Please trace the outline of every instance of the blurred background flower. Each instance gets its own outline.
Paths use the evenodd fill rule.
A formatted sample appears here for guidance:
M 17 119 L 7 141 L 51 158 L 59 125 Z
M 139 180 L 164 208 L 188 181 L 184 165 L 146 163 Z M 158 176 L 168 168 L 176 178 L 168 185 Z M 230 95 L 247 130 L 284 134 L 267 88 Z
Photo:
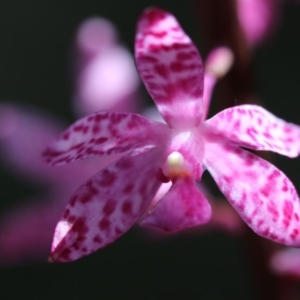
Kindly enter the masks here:
M 55 226 L 61 215 L 68 200 L 79 184 L 85 181 L 116 158 L 116 156 L 79 162 L 58 168 L 54 168 L 45 163 L 41 154 L 48 144 L 55 139 L 64 127 L 60 121 L 43 112 L 28 106 L 4 103 L 0 104 L 0 151 L 2 161 L 10 172 L 34 187 L 39 186 L 44 191 L 33 199 L 20 199 L 22 203 L 20 207 L 11 208 L 9 212 L 4 215 L 0 221 L 0 264 L 7 266 L 15 265 L 20 262 L 40 261 L 46 262 L 48 257 Z M 78 116 L 103 109 L 123 111 L 135 110 L 138 102 L 137 95 L 139 80 L 131 55 L 123 46 L 118 43 L 116 30 L 112 23 L 102 18 L 94 17 L 83 22 L 78 29 L 75 38 L 74 75 L 74 108 Z

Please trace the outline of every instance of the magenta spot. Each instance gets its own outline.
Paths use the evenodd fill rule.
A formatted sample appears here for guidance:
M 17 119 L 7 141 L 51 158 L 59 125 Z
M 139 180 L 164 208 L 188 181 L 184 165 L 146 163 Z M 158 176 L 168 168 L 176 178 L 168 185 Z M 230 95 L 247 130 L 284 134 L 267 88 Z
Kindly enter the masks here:
M 111 224 L 111 222 L 107 219 L 106 218 L 102 219 L 99 223 L 99 228 L 104 231 L 108 230 Z
M 156 57 L 150 56 L 143 56 L 139 58 L 139 61 L 145 63 L 152 63 L 150 64 L 155 63 L 158 61 Z
M 123 192 L 123 193 L 128 194 L 132 193 L 134 186 L 133 184 L 127 184 L 124 189 Z
M 81 250 L 82 252 L 86 253 L 87 252 L 87 248 L 86 247 L 82 247 Z
M 164 20 L 166 17 L 167 16 L 166 13 L 160 10 L 152 9 L 153 10 L 146 11 L 142 17 L 147 18 L 149 25 L 146 27 L 150 26 L 149 27 L 155 26 L 154 25 L 162 20 Z
M 167 34 L 167 32 L 165 31 L 158 32 L 150 31 L 146 33 L 160 39 L 166 36 Z
M 83 147 L 84 145 L 84 143 L 82 142 L 80 143 L 79 143 L 71 147 L 71 149 L 78 149 Z
M 167 67 L 165 65 L 161 64 L 156 64 L 154 67 L 154 71 L 159 75 L 162 77 L 167 79 L 169 76 L 169 71 Z
M 56 164 L 63 163 L 64 162 L 68 162 L 66 161 L 70 159 L 70 156 L 68 155 L 66 156 L 65 156 L 55 161 Z
M 260 190 L 261 194 L 263 194 L 266 198 L 270 193 L 271 191 L 270 190 L 271 186 L 268 184 L 265 186 Z
M 279 217 L 279 213 L 277 209 L 276 208 L 275 204 L 272 202 L 270 203 L 268 203 L 267 207 L 267 211 L 272 215 L 274 223 L 275 221 L 276 223 Z
M 71 247 L 72 248 L 75 250 L 79 250 L 80 246 L 80 244 L 78 241 L 74 243 Z
M 93 122 L 94 116 L 95 115 L 92 115 L 88 117 L 87 121 L 91 122 L 92 120 Z
M 62 137 L 64 140 L 68 140 L 70 136 L 70 132 L 65 132 Z
M 198 59 L 198 53 L 196 51 L 192 50 L 191 51 L 185 52 L 181 52 L 177 53 L 176 58 L 179 60 L 188 60 L 194 58 L 192 57 L 197 57 Z
M 85 241 L 86 237 L 85 236 L 85 231 L 83 234 L 79 233 L 78 237 L 77 235 L 77 240 L 78 244 L 79 244 Z
M 101 137 L 96 139 L 95 140 L 96 145 L 97 144 L 101 144 L 107 141 L 109 139 L 105 137 Z
M 259 219 L 257 223 L 257 226 L 260 227 L 262 226 L 265 221 L 263 219 Z
M 92 127 L 92 131 L 94 135 L 95 134 L 99 133 L 100 129 L 101 128 L 97 125 L 95 125 Z
M 126 115 L 122 114 L 112 114 L 110 120 L 111 123 L 115 125 L 120 123 L 125 117 L 126 119 Z
M 73 127 L 73 131 L 78 132 L 82 130 L 83 128 L 83 124 L 79 124 Z
M 289 227 L 290 223 L 289 219 L 283 219 L 283 221 L 282 221 L 284 226 L 287 227 Z
M 293 130 L 289 127 L 284 127 L 284 129 L 283 129 L 285 133 L 289 133 Z
M 231 184 L 233 180 L 233 178 L 229 176 L 224 175 L 223 178 L 223 179 L 227 184 Z
M 75 196 L 72 196 L 69 202 L 70 206 L 72 206 L 72 208 L 75 204 L 77 200 L 77 195 L 73 195 Z
M 181 72 L 185 70 L 186 69 L 184 65 L 184 64 L 179 61 L 174 61 L 176 62 L 172 62 L 170 65 L 170 68 L 172 72 Z
M 143 75 L 143 77 L 144 81 L 148 81 L 153 79 L 156 77 L 152 74 L 147 74 L 149 75 Z
M 277 180 L 275 179 L 279 177 L 280 177 L 280 172 L 279 170 L 275 170 L 268 176 L 268 180 L 271 181 Z M 274 183 L 273 181 L 272 185 Z
M 123 213 L 127 215 L 133 214 L 132 213 L 132 203 L 130 201 L 126 201 L 122 204 L 122 208 L 121 208 Z
M 256 141 L 257 133 L 257 131 L 253 128 L 247 128 L 246 132 L 252 139 L 252 140 Z
M 106 169 L 104 169 L 98 182 L 100 186 L 105 187 L 112 186 L 116 179 L 116 175 L 113 172 Z
M 270 133 L 266 132 L 264 132 L 263 135 L 264 136 L 269 139 L 273 138 L 272 137 Z
M 200 81 L 199 83 L 199 77 L 197 76 L 189 76 L 189 77 L 178 80 L 176 86 L 177 87 L 185 93 L 185 94 L 190 95 L 196 98 L 202 96 L 203 92 L 202 85 Z
M 93 242 L 96 243 L 101 244 L 103 242 L 102 238 L 98 235 L 97 235 L 93 238 Z
M 102 118 L 102 115 L 101 114 L 97 114 L 96 116 L 95 114 L 95 122 L 100 122 Z
M 138 128 L 138 127 L 140 124 L 140 118 L 138 116 L 134 115 L 132 115 L 127 124 L 127 128 L 130 130 L 137 128 Z
M 85 154 L 90 155 L 92 155 L 94 153 L 93 146 L 89 146 L 91 147 L 87 147 L 85 151 Z
M 72 251 L 68 248 L 64 248 L 60 253 L 60 257 L 65 260 L 69 260 L 71 252 Z
M 276 233 L 271 233 L 269 236 L 269 238 L 274 240 L 278 240 L 278 235 L 274 234 Z
M 132 168 L 133 164 L 133 161 L 129 158 L 124 157 L 124 158 L 120 160 L 116 163 L 116 167 L 118 167 L 120 169 L 128 169 Z
M 86 186 L 88 190 L 91 197 L 97 195 L 98 193 L 97 187 L 96 189 L 93 185 L 93 182 L 92 181 L 88 181 L 86 184 Z
M 299 217 L 297 213 L 294 214 L 296 220 L 299 221 Z
M 176 43 L 175 42 L 172 46 L 173 49 L 178 50 L 189 49 L 190 51 L 191 47 L 192 49 L 191 44 Z
M 238 120 L 234 123 L 233 128 L 234 130 L 238 130 L 239 129 L 241 124 L 240 120 Z
M 88 193 L 86 193 L 82 195 L 80 199 L 80 202 L 84 204 L 85 204 L 91 201 L 92 199 L 92 195 Z
M 263 236 L 268 237 L 270 233 L 270 232 L 269 228 L 267 228 L 263 230 L 262 233 Z
M 285 143 L 293 143 L 295 140 L 292 138 L 290 137 L 285 139 Z
M 124 232 L 118 227 L 116 227 L 115 229 L 115 233 L 116 235 L 120 235 Z
M 107 201 L 107 202 L 103 208 L 103 213 L 106 215 L 104 216 L 108 216 L 110 215 L 115 211 L 116 205 L 116 201 L 110 199 L 110 200 Z
M 248 167 L 250 167 L 254 165 L 255 161 L 256 160 L 251 157 L 246 157 L 248 158 L 244 160 L 244 165 Z
M 283 205 L 283 211 L 284 217 L 288 219 L 289 220 L 291 220 L 292 215 L 293 211 L 293 203 L 291 201 L 287 200 L 286 199 Z
M 239 203 L 241 202 L 237 203 L 237 207 L 240 211 L 244 211 L 245 209 L 245 203 Z
M 290 236 L 293 240 L 298 236 L 299 232 L 299 230 L 297 229 L 293 229 L 293 231 L 290 235 Z
M 86 219 L 82 217 L 79 218 L 78 217 L 72 227 L 72 231 L 80 232 L 81 236 L 87 233 L 88 232 L 88 228 L 86 224 Z

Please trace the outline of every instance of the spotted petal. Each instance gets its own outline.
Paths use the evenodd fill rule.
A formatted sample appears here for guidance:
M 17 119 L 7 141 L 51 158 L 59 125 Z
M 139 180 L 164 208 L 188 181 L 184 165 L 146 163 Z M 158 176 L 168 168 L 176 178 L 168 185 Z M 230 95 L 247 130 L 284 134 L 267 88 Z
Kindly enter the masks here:
M 201 120 L 202 114 L 203 77 L 203 65 L 199 54 L 195 46 L 182 29 L 175 17 L 167 12 L 154 8 L 150 8 L 143 13 L 138 23 L 135 45 L 135 56 L 139 73 L 148 91 L 151 95 L 166 122 L 172 127 L 197 125 Z
M 91 156 L 122 153 L 142 146 L 155 145 L 162 142 L 168 129 L 165 124 L 151 121 L 137 114 L 131 114 L 102 111 L 83 118 L 79 120 L 70 127 L 53 143 L 45 150 L 44 155 L 49 163 L 57 165 L 66 163 Z
M 225 138 L 235 144 L 257 150 L 266 150 L 275 152 L 290 157 L 295 157 L 299 155 L 300 151 L 300 126 L 287 122 L 275 116 L 266 110 L 259 106 L 253 105 L 242 105 L 224 110 L 205 122 L 211 132 L 214 132 L 214 137 L 220 138 Z M 210 132 L 210 138 L 213 138 Z
M 242 149 L 227 145 L 210 144 L 206 144 L 206 154 L 204 163 L 216 182 L 220 189 L 243 219 L 256 233 L 264 237 L 283 244 L 294 246 L 300 246 L 300 204 L 298 195 L 293 185 L 287 177 L 283 173 L 270 163 L 255 155 Z
M 184 177 L 176 180 L 173 184 L 171 188 L 163 198 L 157 203 L 152 212 L 151 212 L 143 218 L 141 225 L 144 225 L 158 228 L 166 232 L 172 232 L 199 225 L 206 223 L 211 219 L 211 208 L 208 202 L 198 189 L 193 178 Z
M 128 230 L 141 216 L 147 208 L 155 195 L 161 183 L 156 177 L 162 159 L 161 155 L 162 153 L 160 148 L 144 148 L 133 152 L 117 161 L 95 175 L 78 189 L 71 199 L 62 218 L 58 224 L 55 233 L 50 260 L 62 262 L 75 260 L 81 257 L 89 254 L 113 242 Z

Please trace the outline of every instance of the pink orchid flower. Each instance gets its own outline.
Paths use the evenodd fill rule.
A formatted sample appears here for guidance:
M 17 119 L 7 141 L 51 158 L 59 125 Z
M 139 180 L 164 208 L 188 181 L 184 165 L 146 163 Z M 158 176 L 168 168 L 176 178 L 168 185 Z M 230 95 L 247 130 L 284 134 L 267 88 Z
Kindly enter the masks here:
M 245 34 L 245 36 L 250 46 L 255 46 L 262 43 L 266 39 L 270 37 L 275 31 L 278 24 L 280 5 L 282 1 L 280 0 L 237 0 L 237 9 L 239 21 Z
M 0 227 L 0 265 L 10 266 L 27 261 L 46 261 L 55 227 L 66 204 L 66 201 L 80 183 L 86 180 L 114 160 L 116 156 L 96 158 L 86 161 L 79 161 L 74 164 L 64 166 L 60 168 L 54 168 L 46 164 L 41 157 L 41 152 L 61 131 L 63 127 L 60 121 L 39 110 L 10 103 L 1 103 L 0 108 L 0 153 L 8 169 L 22 180 L 35 185 L 40 185 L 45 189 L 44 193 L 33 199 L 22 199 L 23 204 L 12 208 L 1 216 Z M 101 18 L 91 18 L 81 24 L 76 35 L 77 59 L 77 71 L 75 106 L 78 114 L 82 115 L 102 109 L 117 109 L 127 111 L 131 109 L 136 109 L 133 102 L 137 97 L 137 88 L 139 84 L 139 79 L 133 61 L 128 52 L 124 47 L 116 42 L 116 30 L 109 21 Z M 113 78 L 109 72 L 113 72 L 118 75 Z M 110 88 L 103 90 L 103 85 Z M 100 83 L 95 87 L 94 82 Z M 130 94 L 131 100 L 127 100 Z
M 96 17 L 87 20 L 82 23 L 79 28 L 75 40 L 75 46 L 77 57 L 76 72 L 77 76 L 74 86 L 74 96 L 73 103 L 75 111 L 80 115 L 86 115 L 97 111 L 103 109 L 132 112 L 137 110 L 138 101 L 136 101 L 138 89 L 140 82 L 134 63 L 132 56 L 124 46 L 119 44 L 117 37 L 117 32 L 112 23 L 105 19 Z
M 53 168 L 44 163 L 40 156 L 41 151 L 61 131 L 62 125 L 59 120 L 39 110 L 10 103 L 1 103 L 0 108 L 0 152 L 5 161 L 7 168 L 22 180 L 31 184 L 40 185 L 45 188 L 45 192 L 33 199 L 22 199 L 23 204 L 13 207 L 4 213 L 0 221 L 0 265 L 5 266 L 11 266 L 23 262 L 32 262 L 45 261 L 50 247 L 53 231 L 66 204 L 66 200 L 78 185 L 115 159 L 112 157 L 100 158 L 87 161 L 79 161 L 74 164 L 64 166 L 60 168 Z M 126 97 L 119 97 L 120 94 L 118 80 L 106 82 L 105 70 L 110 72 L 109 65 L 100 63 L 105 59 L 102 49 L 106 48 L 105 52 L 116 55 L 119 62 L 118 53 L 125 53 L 124 48 L 115 42 L 116 36 L 114 27 L 106 20 L 99 18 L 92 18 L 82 23 L 78 31 L 76 40 L 78 49 L 77 60 L 79 79 L 81 70 L 89 69 L 97 56 L 95 69 L 100 68 L 99 72 L 92 73 L 98 77 L 100 92 L 94 91 L 98 101 L 91 101 L 82 94 L 76 98 L 75 108 L 78 114 L 85 114 L 94 110 L 115 108 L 127 110 L 132 108 L 132 102 L 126 102 Z M 212 91 L 217 80 L 227 72 L 232 62 L 232 54 L 227 48 L 217 48 L 209 56 L 206 62 L 204 101 L 208 109 Z M 235 234 L 241 229 L 240 220 L 233 211 L 222 203 L 216 203 L 212 202 L 214 214 L 206 229 L 213 228 Z M 125 66 L 131 64 L 131 68 L 118 68 L 118 77 L 122 77 L 125 82 L 128 74 L 137 74 L 132 60 L 125 56 Z M 79 95 L 81 90 L 87 90 L 89 85 L 87 78 L 94 79 L 90 73 L 83 82 L 79 81 L 75 94 Z M 153 200 L 153 204 L 160 200 L 170 187 L 170 182 L 162 186 Z M 138 82 L 133 86 L 129 75 L 130 80 L 127 86 L 133 96 L 131 100 L 136 100 L 135 90 Z M 108 84 L 112 84 L 112 94 L 103 93 L 101 84 Z M 151 108 L 151 118 L 162 120 L 156 108 Z M 107 102 L 104 95 L 113 101 Z
M 138 23 L 135 47 L 136 64 L 141 77 L 164 119 L 166 124 L 149 120 L 137 114 L 129 114 L 103 111 L 88 116 L 76 122 L 48 147 L 44 154 L 48 162 L 57 165 L 93 156 L 123 153 L 121 158 L 96 174 L 83 184 L 79 188 L 71 198 L 61 219 L 56 227 L 50 260 L 63 262 L 75 260 L 91 253 L 113 242 L 132 227 L 146 211 L 160 186 L 164 182 L 173 181 L 170 189 L 144 220 L 166 231 L 173 231 L 206 223 L 211 219 L 211 208 L 205 197 L 199 192 L 195 181 L 200 180 L 204 169 L 208 170 L 225 196 L 242 218 L 257 234 L 283 244 L 300 246 L 299 224 L 299 198 L 292 183 L 281 171 L 265 160 L 241 148 L 242 147 L 258 150 L 270 150 L 291 157 L 298 156 L 300 149 L 300 127 L 282 120 L 257 105 L 242 105 L 227 109 L 204 122 L 203 97 L 203 66 L 197 49 L 172 15 L 159 9 L 151 8 L 143 13 Z
M 277 30 L 280 24 L 282 16 L 281 10 L 283 10 L 283 5 L 288 2 L 300 3 L 299 0 L 286 1 L 288 0 L 237 0 L 237 11 L 238 19 L 244 32 L 246 38 L 249 45 L 253 47 L 263 43 L 271 38 Z

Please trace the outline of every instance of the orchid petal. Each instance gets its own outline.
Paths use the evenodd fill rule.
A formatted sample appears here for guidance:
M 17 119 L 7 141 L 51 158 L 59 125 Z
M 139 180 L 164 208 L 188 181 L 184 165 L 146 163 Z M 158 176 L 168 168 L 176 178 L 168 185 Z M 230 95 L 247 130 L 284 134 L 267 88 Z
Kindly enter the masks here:
M 166 232 L 172 232 L 199 225 L 206 223 L 211 219 L 211 206 L 198 189 L 193 178 L 184 177 L 176 180 L 173 184 L 171 188 L 163 198 L 157 203 L 152 212 L 145 216 L 141 222 L 141 225 L 155 227 Z
M 240 24 L 244 32 L 244 34 L 250 46 L 256 46 L 264 42 L 273 35 L 278 26 L 280 1 L 268 0 L 253 0 L 249 1 L 241 0 L 237 0 L 237 13 Z
M 55 165 L 59 165 L 92 156 L 101 155 L 107 155 L 121 153 L 143 146 L 155 145 L 161 142 L 165 136 L 168 129 L 165 124 L 151 121 L 137 114 L 131 114 L 102 111 L 88 116 L 81 119 L 76 122 L 68 129 L 53 143 L 46 150 L 43 154 L 49 163 Z
M 287 122 L 275 116 L 266 110 L 259 106 L 253 105 L 242 105 L 224 110 L 205 122 L 206 126 L 208 126 L 211 137 L 207 138 L 224 138 L 234 144 L 256 150 L 266 150 L 275 152 L 290 157 L 295 157 L 299 155 L 300 151 L 300 126 Z
M 293 185 L 285 175 L 273 165 L 261 158 L 253 154 L 242 149 L 228 145 L 208 144 L 206 146 L 206 152 L 204 163 L 222 192 L 247 224 L 258 234 L 273 241 L 287 245 L 300 246 L 300 204 L 298 195 Z
M 190 39 L 181 28 L 175 17 L 165 11 L 154 8 L 150 8 L 143 13 L 138 23 L 135 45 L 135 56 L 139 73 L 149 93 L 150 93 L 165 121 L 172 127 L 197 125 L 201 121 L 202 115 L 203 78 L 203 67 L 201 59 L 197 49 Z
M 75 260 L 106 246 L 114 241 L 131 228 L 131 227 L 140 217 L 147 208 L 157 191 L 161 183 L 156 177 L 162 158 L 162 153 L 161 148 L 146 148 L 135 151 L 117 161 L 95 175 L 79 188 L 70 200 L 63 216 L 56 227 L 50 260 L 63 262 Z

